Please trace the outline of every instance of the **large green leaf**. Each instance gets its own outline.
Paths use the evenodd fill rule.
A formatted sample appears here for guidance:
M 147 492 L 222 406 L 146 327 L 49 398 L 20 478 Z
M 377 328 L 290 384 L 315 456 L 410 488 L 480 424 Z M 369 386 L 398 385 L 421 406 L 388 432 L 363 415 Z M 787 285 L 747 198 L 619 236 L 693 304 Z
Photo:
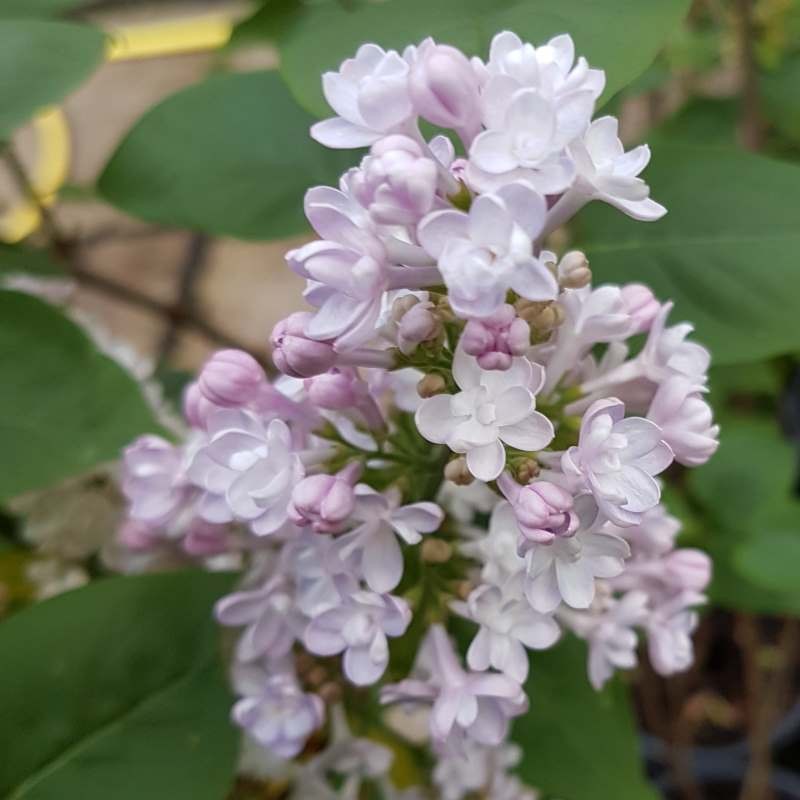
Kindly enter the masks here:
M 311 140 L 307 132 L 313 120 L 293 101 L 277 74 L 266 72 L 219 75 L 168 98 L 145 115 L 123 141 L 100 178 L 99 189 L 108 200 L 129 213 L 157 223 L 192 227 L 215 233 L 255 239 L 279 238 L 305 230 L 302 201 L 306 188 L 319 183 L 335 183 L 340 173 L 353 162 L 353 154 L 327 150 Z
M 17 275 L 29 275 L 39 277 L 65 277 L 64 271 L 45 251 L 25 246 L 0 244 L 0 276 Z
M 599 281 L 640 281 L 649 284 L 661 298 L 675 300 L 674 320 L 689 320 L 696 325 L 698 339 L 710 347 L 716 363 L 739 363 L 798 349 L 797 310 L 800 305 L 800 274 L 796 254 L 800 248 L 800 226 L 793 198 L 800 196 L 800 167 L 725 148 L 656 144 L 653 148 L 653 162 L 646 174 L 655 198 L 668 207 L 668 215 L 655 223 L 636 222 L 603 203 L 592 203 L 577 219 L 577 234 Z
M 800 550 L 800 504 L 792 492 L 796 467 L 796 455 L 793 448 L 781 437 L 776 424 L 771 420 L 731 415 L 723 418 L 720 448 L 708 464 L 687 474 L 687 483 L 695 505 L 704 511 L 705 529 L 695 533 L 692 543 L 704 547 L 714 559 L 714 573 L 710 593 L 714 601 L 731 608 L 763 613 L 800 613 L 800 589 L 796 577 L 796 556 Z
M 171 800 L 221 800 L 232 779 L 237 737 L 228 722 L 229 697 L 220 668 L 211 605 L 230 586 L 230 575 L 185 572 L 102 580 L 32 607 L 0 623 L 0 648 L 3 664 L 0 686 L 0 796 L 6 800 L 125 800 L 164 798 Z
M 81 7 L 89 4 L 92 0 L 0 0 L 0 18 L 21 18 L 58 16 L 73 11 L 80 10 Z
M 797 89 L 800 82 L 800 54 L 795 54 L 787 59 L 778 70 L 766 74 L 762 77 L 760 86 L 764 109 L 768 118 L 784 136 L 796 143 L 800 143 L 800 94 Z
M 436 0 L 387 0 L 376 2 L 328 0 L 307 5 L 303 14 L 294 15 L 280 37 L 281 71 L 292 91 L 304 107 L 319 116 L 329 116 L 331 112 L 321 94 L 321 73 L 338 67 L 342 60 L 353 55 L 362 42 L 371 42 L 400 50 L 429 36 L 461 48 L 470 55 L 488 55 L 488 44 L 495 33 L 508 29 L 535 43 L 543 42 L 554 35 L 567 32 L 575 39 L 578 52 L 586 56 L 593 65 L 607 70 L 606 99 L 644 71 L 653 60 L 665 39 L 687 12 L 688 0 L 561 0 Z M 265 17 L 269 11 L 275 3 L 266 5 Z
M 17 127 L 26 121 L 40 108 L 60 100 L 79 85 L 95 69 L 102 59 L 104 42 L 102 34 L 94 29 L 72 23 L 23 19 L 19 20 L 0 20 L 0 138 L 5 138 Z
M 114 361 L 100 353 L 82 330 L 55 308 L 36 298 L 22 293 L 2 291 L 0 295 L 0 372 L 3 376 L 3 390 L 0 394 L 0 499 L 10 498 L 25 491 L 42 487 L 116 457 L 126 443 L 141 433 L 158 431 L 159 427 L 135 380 Z
M 626 690 L 620 681 L 614 680 L 599 693 L 588 683 L 585 644 L 570 636 L 551 651 L 532 654 L 531 659 L 531 676 L 526 687 L 531 704 L 529 713 L 515 723 L 512 738 L 522 746 L 525 755 L 519 771 L 525 782 L 542 790 L 546 795 L 571 800 L 596 800 L 600 798 L 619 800 L 653 800 L 657 796 L 644 778 L 637 736 Z

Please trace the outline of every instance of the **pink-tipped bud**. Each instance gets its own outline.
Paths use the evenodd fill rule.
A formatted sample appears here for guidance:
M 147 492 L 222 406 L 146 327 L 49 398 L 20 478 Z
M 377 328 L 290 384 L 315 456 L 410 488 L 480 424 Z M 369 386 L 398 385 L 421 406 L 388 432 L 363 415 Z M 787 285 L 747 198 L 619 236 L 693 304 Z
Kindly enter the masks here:
M 418 114 L 433 124 L 456 130 L 468 146 L 480 128 L 479 93 L 479 83 L 471 64 L 464 54 L 451 46 L 437 44 L 431 39 L 427 39 L 418 47 L 409 75 L 409 91 L 412 103 Z
M 621 297 L 624 308 L 633 319 L 636 325 L 635 333 L 641 333 L 649 330 L 653 321 L 661 309 L 661 305 L 651 290 L 643 284 L 632 283 L 621 287 Z
M 326 372 L 336 363 L 336 355 L 330 343 L 311 339 L 305 335 L 305 328 L 308 322 L 313 316 L 310 312 L 296 312 L 277 323 L 273 329 L 270 338 L 273 360 L 278 369 L 285 374 L 294 377 L 307 378 Z
M 434 305 L 427 301 L 415 303 L 402 317 L 399 322 L 397 336 L 399 349 L 407 355 L 412 353 L 420 343 L 435 339 L 440 335 L 442 328 L 441 320 L 433 311 Z
M 572 495 L 562 488 L 548 481 L 537 481 L 523 486 L 516 482 L 508 472 L 504 472 L 497 480 L 498 487 L 511 504 L 520 529 L 520 537 L 518 545 L 521 556 L 535 544 L 549 544 L 557 537 L 568 537 L 573 535 L 577 529 L 579 522 L 577 515 L 572 511 L 573 503 Z
M 228 533 L 227 526 L 207 522 L 197 517 L 190 523 L 189 528 L 181 543 L 184 552 L 193 557 L 207 557 L 221 554 L 228 551 Z
M 197 382 L 201 393 L 209 401 L 217 406 L 234 408 L 243 406 L 254 400 L 266 379 L 264 371 L 257 361 L 245 351 L 231 349 L 218 351 L 206 363 L 201 371 Z
M 209 415 L 220 407 L 212 403 L 205 397 L 201 391 L 197 381 L 194 381 L 188 385 L 184 391 L 182 404 L 184 416 L 191 426 L 198 429 L 205 429 Z
M 361 472 L 359 465 L 353 463 L 335 475 L 320 474 L 307 477 L 300 481 L 293 491 L 288 510 L 290 519 L 298 526 L 311 526 L 316 533 L 335 533 L 341 530 L 345 522 L 351 515 L 355 507 L 354 485 Z
M 306 379 L 305 386 L 308 398 L 313 405 L 321 409 L 340 411 L 356 406 L 363 391 L 362 383 L 353 369 L 346 368 L 334 368 L 323 374 Z
M 523 355 L 530 345 L 530 329 L 528 323 L 517 315 L 513 306 L 504 303 L 494 314 L 486 318 L 469 320 L 462 333 L 461 344 L 465 352 L 476 357 L 480 368 L 488 370 L 506 370 L 511 366 L 513 357 Z
M 698 592 L 703 592 L 711 581 L 712 567 L 711 560 L 707 554 L 697 549 L 691 548 L 682 548 L 676 550 L 667 556 L 664 560 L 668 575 L 677 585 L 686 590 Z

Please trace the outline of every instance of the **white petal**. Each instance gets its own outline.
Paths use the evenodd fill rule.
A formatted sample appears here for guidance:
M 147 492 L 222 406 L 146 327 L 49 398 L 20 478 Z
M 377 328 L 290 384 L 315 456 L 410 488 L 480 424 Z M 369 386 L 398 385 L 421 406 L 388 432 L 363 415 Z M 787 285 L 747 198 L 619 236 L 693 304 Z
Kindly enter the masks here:
M 518 166 L 518 161 L 513 152 L 513 140 L 509 134 L 503 131 L 488 130 L 481 133 L 475 138 L 470 149 L 470 158 L 477 168 L 491 174 L 500 174 L 510 171 Z
M 364 548 L 362 556 L 362 568 L 366 582 L 373 591 L 380 593 L 389 592 L 399 584 L 403 573 L 403 556 L 399 545 L 392 531 L 383 525 L 379 532 L 370 536 Z
M 430 442 L 442 444 L 448 441 L 460 419 L 453 416 L 451 405 L 452 395 L 436 395 L 424 400 L 415 414 L 416 425 L 421 435 Z
M 500 438 L 507 444 L 520 450 L 533 451 L 543 449 L 551 442 L 555 434 L 552 422 L 540 412 L 534 412 L 526 418 L 512 425 L 505 425 L 500 428 Z
M 516 263 L 514 271 L 511 276 L 510 286 L 513 290 L 526 299 L 534 301 L 542 301 L 555 299 L 558 294 L 558 284 L 550 270 L 539 260 L 532 256 L 521 260 Z
M 505 464 L 505 450 L 500 441 L 494 441 L 493 443 L 469 450 L 467 454 L 467 466 L 471 474 L 480 480 L 486 482 L 496 479 L 501 473 Z
M 595 591 L 594 578 L 589 561 L 584 558 L 573 562 L 557 561 L 555 566 L 558 585 L 559 590 L 565 602 L 573 608 L 588 608 L 593 600 Z
M 469 219 L 466 213 L 452 210 L 442 210 L 430 213 L 422 219 L 418 227 L 418 235 L 419 241 L 423 248 L 434 257 L 438 259 L 441 255 L 447 242 L 454 238 L 467 239 Z
M 369 146 L 382 137 L 380 133 L 357 126 L 339 117 L 333 117 L 314 124 L 310 130 L 311 137 L 324 146 L 336 149 L 345 149 Z

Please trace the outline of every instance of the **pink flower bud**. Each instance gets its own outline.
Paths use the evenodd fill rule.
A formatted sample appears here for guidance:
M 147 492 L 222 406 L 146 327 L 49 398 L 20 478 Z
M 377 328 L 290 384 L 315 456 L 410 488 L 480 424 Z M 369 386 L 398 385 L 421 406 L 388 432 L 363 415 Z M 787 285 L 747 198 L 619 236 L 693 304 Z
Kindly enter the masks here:
M 158 528 L 141 521 L 133 519 L 129 519 L 124 522 L 117 535 L 121 545 L 132 552 L 146 552 L 153 549 L 158 543 L 161 538 Z
M 423 118 L 436 125 L 456 130 L 468 146 L 480 129 L 479 86 L 477 77 L 469 61 L 463 53 L 447 45 L 438 45 L 431 39 L 427 39 L 419 47 L 409 75 L 409 90 L 413 107 Z
M 241 407 L 252 401 L 265 381 L 265 375 L 263 369 L 253 357 L 241 350 L 230 349 L 218 351 L 207 361 L 200 374 L 197 382 L 201 393 L 209 401 L 221 407 Z
M 312 404 L 323 409 L 339 411 L 354 407 L 357 403 L 359 393 L 358 388 L 359 380 L 353 369 L 348 368 L 334 368 L 325 373 L 306 379 L 305 384 L 307 395 Z
M 710 582 L 712 570 L 712 564 L 708 555 L 700 550 L 692 548 L 682 548 L 676 550 L 667 556 L 664 561 L 669 577 L 683 589 L 698 592 L 704 591 Z
M 305 328 L 309 320 L 313 319 L 313 314 L 309 312 L 295 312 L 285 319 L 277 323 L 273 329 L 270 339 L 273 360 L 278 369 L 285 374 L 294 377 L 310 377 L 326 372 L 336 363 L 336 355 L 331 344 L 326 342 L 313 340 L 305 335 Z
M 535 544 L 548 544 L 554 540 L 556 536 L 567 537 L 572 536 L 577 529 L 579 522 L 577 515 L 572 512 L 573 500 L 572 495 L 561 487 L 547 481 L 537 481 L 523 486 L 516 482 L 508 472 L 504 472 L 497 480 L 498 487 L 511 504 L 520 529 L 519 550 L 521 556 Z
M 468 320 L 462 334 L 461 344 L 465 352 L 476 357 L 480 368 L 488 370 L 507 370 L 511 365 L 513 357 L 523 355 L 530 345 L 530 329 L 527 322 L 517 316 L 514 307 L 505 303 L 494 314 L 485 318 Z
M 342 529 L 343 524 L 352 513 L 355 507 L 354 485 L 361 472 L 360 465 L 353 463 L 335 475 L 320 474 L 304 478 L 294 489 L 288 510 L 290 519 L 299 526 L 311 526 L 316 533 L 335 533 Z
M 182 541 L 183 550 L 190 556 L 199 557 L 206 557 L 220 554 L 228 551 L 228 530 L 226 526 L 207 522 L 197 517 L 190 523 L 188 531 Z
M 434 339 L 440 334 L 442 327 L 440 319 L 432 311 L 434 305 L 426 300 L 413 305 L 401 318 L 398 327 L 398 345 L 401 351 L 407 355 L 413 352 L 418 344 Z
M 197 381 L 194 381 L 187 386 L 183 394 L 183 413 L 186 419 L 192 427 L 199 429 L 205 429 L 209 415 L 219 407 L 212 403 L 205 397 L 201 391 Z
M 635 333 L 641 333 L 649 330 L 661 307 L 653 293 L 646 285 L 633 283 L 621 287 L 621 297 L 624 308 L 634 321 L 636 325 Z

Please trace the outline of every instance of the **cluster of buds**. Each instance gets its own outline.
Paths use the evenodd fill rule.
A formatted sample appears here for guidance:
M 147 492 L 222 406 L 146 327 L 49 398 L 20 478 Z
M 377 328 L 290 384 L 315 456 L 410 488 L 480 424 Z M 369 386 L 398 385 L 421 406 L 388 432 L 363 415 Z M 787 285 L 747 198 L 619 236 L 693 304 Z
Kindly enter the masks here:
M 691 325 L 667 323 L 672 308 L 643 285 L 594 285 L 587 257 L 576 250 L 560 256 L 543 248 L 546 237 L 592 199 L 608 203 L 637 220 L 654 221 L 665 213 L 639 175 L 650 158 L 646 145 L 624 152 L 613 116 L 591 120 L 605 75 L 575 56 L 572 39 L 563 34 L 536 48 L 508 31 L 495 36 L 486 62 L 429 40 L 400 54 L 369 43 L 323 79 L 324 94 L 337 115 L 312 126 L 311 136 L 328 147 L 371 149 L 334 187 L 312 187 L 305 196 L 305 213 L 319 238 L 286 254 L 289 267 L 306 280 L 305 298 L 312 310 L 292 314 L 275 326 L 269 341 L 280 377 L 271 382 L 254 358 L 234 350 L 215 354 L 185 394 L 188 435 L 181 446 L 148 435 L 125 453 L 123 488 L 131 504 L 121 541 L 140 554 L 166 550 L 210 565 L 219 555 L 235 553 L 248 567 L 242 586 L 216 606 L 220 623 L 241 629 L 234 671 L 238 695 L 233 717 L 264 749 L 293 760 L 314 734 L 333 752 L 345 750 L 335 721 L 368 712 L 357 688 L 378 684 L 388 726 L 395 704 L 422 708 L 435 765 L 419 789 L 402 793 L 404 798 L 487 796 L 512 800 L 535 796 L 508 772 L 518 757 L 506 741 L 512 719 L 527 712 L 528 652 L 549 648 L 565 633 L 588 641 L 588 678 L 599 688 L 614 671 L 636 664 L 638 639 L 645 636 L 654 668 L 666 675 L 692 663 L 691 634 L 711 569 L 704 553 L 675 547 L 678 524 L 662 507 L 660 475 L 674 462 L 694 468 L 714 454 L 718 432 L 705 397 L 710 354 L 690 338 Z M 346 785 L 379 784 L 384 797 L 401 797 L 387 778 L 392 755 L 383 747 L 344 737 L 364 758 L 350 757 Z M 465 155 L 444 134 L 425 141 L 419 120 L 454 131 Z M 455 616 L 473 623 L 472 640 L 457 643 L 451 636 Z M 632 356 L 627 340 L 643 333 L 647 342 Z

